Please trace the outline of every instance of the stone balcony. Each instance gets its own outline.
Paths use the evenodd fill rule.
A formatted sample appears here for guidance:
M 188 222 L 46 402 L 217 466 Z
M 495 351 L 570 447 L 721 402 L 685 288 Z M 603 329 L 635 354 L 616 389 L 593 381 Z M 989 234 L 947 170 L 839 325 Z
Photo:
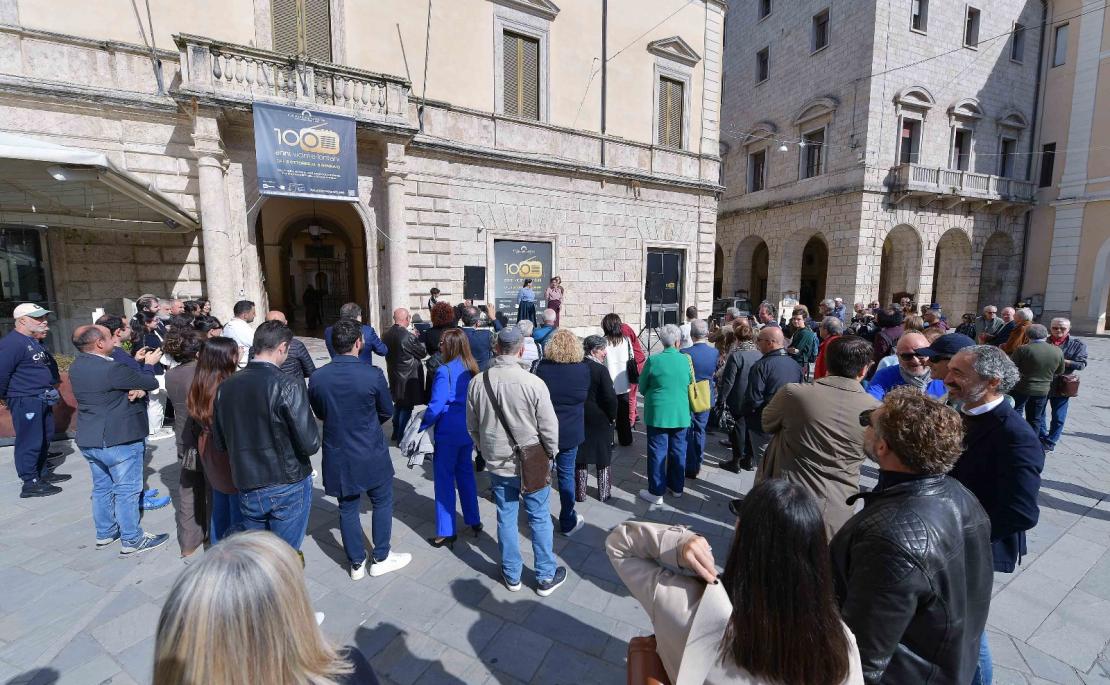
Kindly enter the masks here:
M 909 199 L 917 199 L 922 207 L 938 205 L 951 209 L 963 204 L 973 211 L 1002 211 L 1012 208 L 1028 209 L 1032 205 L 1036 186 L 1032 182 L 982 173 L 924 166 L 915 164 L 902 164 L 892 168 L 887 181 L 895 206 Z
M 401 78 L 246 46 L 232 44 L 194 35 L 179 34 L 174 37 L 180 53 L 181 81 L 173 92 L 176 97 L 196 98 L 203 102 L 224 106 L 247 105 L 256 101 L 305 107 L 354 117 L 358 122 L 409 132 L 414 128 L 409 121 L 410 83 Z

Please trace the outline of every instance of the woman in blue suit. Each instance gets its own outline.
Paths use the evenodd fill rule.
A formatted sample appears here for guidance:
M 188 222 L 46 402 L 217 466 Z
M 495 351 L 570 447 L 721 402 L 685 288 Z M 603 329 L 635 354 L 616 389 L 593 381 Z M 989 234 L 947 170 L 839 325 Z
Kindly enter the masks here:
M 476 537 L 482 530 L 478 508 L 477 489 L 472 454 L 474 446 L 466 427 L 466 404 L 468 383 L 479 371 L 464 332 L 458 329 L 449 329 L 443 332 L 439 345 L 444 363 L 436 369 L 429 402 L 420 428 L 421 432 L 435 426 L 434 481 L 436 508 L 436 536 L 427 540 L 434 547 L 452 547 L 457 538 L 455 496 L 457 487 L 465 521 Z

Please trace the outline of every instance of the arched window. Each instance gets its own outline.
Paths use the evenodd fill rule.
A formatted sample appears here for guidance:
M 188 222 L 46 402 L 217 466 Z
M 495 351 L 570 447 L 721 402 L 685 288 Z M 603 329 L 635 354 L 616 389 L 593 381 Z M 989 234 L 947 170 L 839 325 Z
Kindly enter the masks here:
M 332 61 L 332 43 L 330 9 L 330 0 L 271 0 L 272 38 L 274 51 L 286 54 L 306 56 L 311 59 L 328 62 Z

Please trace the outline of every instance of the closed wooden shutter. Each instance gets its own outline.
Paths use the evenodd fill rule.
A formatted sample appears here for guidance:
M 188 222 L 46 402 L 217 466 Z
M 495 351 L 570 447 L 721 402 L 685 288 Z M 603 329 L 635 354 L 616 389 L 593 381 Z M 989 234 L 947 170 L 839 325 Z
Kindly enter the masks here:
M 273 51 L 285 54 L 297 54 L 299 43 L 299 23 L 298 18 L 299 14 L 297 0 L 271 0 L 272 32 Z
M 540 57 L 539 52 L 539 40 L 505 31 L 503 35 L 503 108 L 506 115 L 536 120 L 540 120 L 539 83 Z
M 682 148 L 683 100 L 683 86 L 681 82 L 666 78 L 659 78 L 658 118 L 659 146 L 680 149 Z
M 330 0 L 271 0 L 273 50 L 280 53 L 292 55 L 304 55 L 317 60 L 330 62 L 332 58 L 330 23 Z
M 329 8 L 330 0 L 304 0 L 304 29 L 305 45 L 304 54 L 313 59 L 328 62 L 332 61 L 330 12 Z

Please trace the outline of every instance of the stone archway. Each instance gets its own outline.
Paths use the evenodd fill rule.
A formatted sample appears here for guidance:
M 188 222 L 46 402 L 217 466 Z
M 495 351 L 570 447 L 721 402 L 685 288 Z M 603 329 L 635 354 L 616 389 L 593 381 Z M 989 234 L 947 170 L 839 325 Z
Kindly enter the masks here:
M 821 235 L 814 235 L 806 243 L 802 251 L 801 258 L 798 298 L 799 303 L 807 306 L 812 316 L 818 311 L 818 304 L 825 298 L 827 277 L 829 250 Z
M 761 237 L 752 235 L 743 239 L 736 248 L 733 259 L 733 291 L 727 294 L 732 297 L 736 291 L 746 290 L 749 298 L 753 303 L 759 303 L 766 295 L 767 287 L 769 252 L 767 244 Z
M 966 234 L 958 229 L 950 229 L 942 236 L 935 249 L 931 301 L 940 304 L 950 322 L 959 321 L 962 314 L 972 311 L 977 293 L 975 274 L 972 269 L 971 244 Z M 918 304 L 929 304 L 919 297 Z
M 768 245 L 761 240 L 751 257 L 751 276 L 749 286 L 749 298 L 754 306 L 766 300 L 769 274 L 769 261 L 770 255 Z
M 1014 242 L 1008 234 L 998 232 L 990 236 L 983 248 L 976 312 L 988 305 L 994 305 L 1000 308 L 1014 304 L 1017 300 L 1021 255 L 1015 253 Z
M 893 302 L 895 294 L 910 293 L 915 297 L 920 287 L 922 243 L 918 234 L 912 227 L 903 224 L 895 227 L 887 235 L 882 247 L 878 300 L 881 306 L 885 306 Z
M 720 244 L 715 244 L 714 261 L 713 298 L 717 299 L 722 297 L 723 290 L 724 270 L 724 253 Z

